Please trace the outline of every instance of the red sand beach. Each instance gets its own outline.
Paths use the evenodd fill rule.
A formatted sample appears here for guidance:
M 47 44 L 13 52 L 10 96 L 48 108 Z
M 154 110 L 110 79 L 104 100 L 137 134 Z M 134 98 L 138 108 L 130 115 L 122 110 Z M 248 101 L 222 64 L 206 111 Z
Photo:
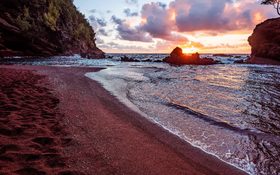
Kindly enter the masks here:
M 70 68 L 34 66 L 0 66 L 1 79 L 0 104 L 0 174 L 58 174 L 62 175 L 83 174 L 101 174 L 153 175 L 202 174 L 215 174 L 236 175 L 245 173 L 194 147 L 137 114 L 122 104 L 105 90 L 97 83 L 84 76 L 86 72 L 99 71 L 95 68 Z

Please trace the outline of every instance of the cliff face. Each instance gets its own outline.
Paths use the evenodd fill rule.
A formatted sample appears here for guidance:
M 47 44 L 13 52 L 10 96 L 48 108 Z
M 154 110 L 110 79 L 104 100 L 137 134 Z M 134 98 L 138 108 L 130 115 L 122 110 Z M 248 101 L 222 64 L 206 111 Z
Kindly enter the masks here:
M 104 57 L 104 53 L 96 47 L 95 40 L 95 34 L 92 28 L 81 13 L 76 8 L 73 4 L 73 0 L 1 0 L 0 5 L 0 56 L 42 56 L 65 55 L 80 54 L 85 57 L 100 58 Z
M 248 41 L 252 48 L 252 52 L 251 56 L 252 56 L 251 60 L 253 60 L 259 58 L 270 59 L 276 61 L 280 61 L 280 18 L 276 18 L 274 19 L 270 19 L 256 26 L 253 33 L 249 38 Z

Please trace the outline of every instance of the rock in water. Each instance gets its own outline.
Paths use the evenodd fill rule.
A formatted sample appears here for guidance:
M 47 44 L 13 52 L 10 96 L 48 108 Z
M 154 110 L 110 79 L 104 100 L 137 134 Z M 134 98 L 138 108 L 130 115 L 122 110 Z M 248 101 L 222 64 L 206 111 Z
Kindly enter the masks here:
M 183 53 L 181 48 L 177 47 L 171 52 L 170 56 L 166 57 L 163 61 L 170 64 L 177 65 L 209 65 L 218 63 L 218 62 L 210 58 L 200 58 L 199 54 L 197 53 L 193 54 L 189 56 Z
M 121 61 L 126 62 L 141 62 L 139 60 L 127 57 L 128 56 L 122 56 L 121 59 Z
M 280 18 L 276 18 L 274 19 L 269 19 L 262 23 L 256 26 L 253 33 L 249 38 L 248 41 L 252 48 L 251 58 L 249 60 L 250 63 L 256 63 L 262 60 L 263 63 L 267 62 L 268 63 L 272 60 L 280 62 Z
M 76 8 L 73 4 L 73 0 L 1 0 L 0 7 L 0 57 L 11 56 L 43 56 L 66 55 L 80 54 L 84 57 L 97 58 L 104 58 L 104 52 L 97 48 L 95 42 L 95 34 L 91 26 L 80 12 Z

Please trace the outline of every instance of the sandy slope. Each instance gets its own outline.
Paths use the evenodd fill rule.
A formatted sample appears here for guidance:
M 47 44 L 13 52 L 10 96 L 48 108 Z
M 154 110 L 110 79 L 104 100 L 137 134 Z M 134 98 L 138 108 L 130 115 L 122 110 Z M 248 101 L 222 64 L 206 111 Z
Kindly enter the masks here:
M 53 89 L 52 94 L 56 94 L 54 98 L 58 98 L 60 102 L 58 105 L 59 109 L 58 113 L 64 115 L 59 123 L 70 137 L 68 145 L 61 145 L 63 152 L 64 162 L 69 170 L 78 170 L 88 174 L 137 174 L 141 175 L 148 174 L 172 175 L 183 174 L 244 174 L 244 173 L 201 151 L 184 142 L 157 126 L 151 123 L 126 107 L 113 97 L 97 83 L 84 76 L 85 72 L 92 72 L 98 70 L 93 68 L 70 68 L 48 67 L 20 66 L 8 66 L 8 68 L 23 70 L 21 69 L 36 70 L 38 74 L 47 76 L 50 84 L 46 87 Z M 63 133 L 53 133 L 52 137 L 59 139 Z M 1 136 L 0 144 L 4 137 L 9 139 L 12 136 Z M 34 132 L 31 138 L 39 137 Z M 34 101 L 28 101 L 34 105 L 38 104 Z M 54 116 L 58 121 L 61 117 Z M 16 138 L 21 141 L 21 135 Z M 19 149 L 17 152 L 22 153 Z M 39 118 L 41 114 L 37 114 Z

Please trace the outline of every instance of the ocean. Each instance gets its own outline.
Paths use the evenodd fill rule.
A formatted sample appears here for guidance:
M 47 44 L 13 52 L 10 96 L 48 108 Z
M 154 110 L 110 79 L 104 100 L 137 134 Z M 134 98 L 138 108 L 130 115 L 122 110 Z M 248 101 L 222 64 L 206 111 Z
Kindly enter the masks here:
M 261 175 L 266 174 L 275 175 L 280 174 L 280 66 L 233 64 L 237 60 L 246 59 L 248 55 L 227 55 L 223 56 L 203 55 L 221 61 L 221 64 L 206 66 L 172 66 L 165 63 L 156 62 L 168 56 L 164 54 L 125 54 L 129 57 L 139 60 L 150 60 L 150 62 L 121 62 L 120 59 L 124 54 L 109 54 L 107 59 L 97 60 L 83 59 L 78 55 L 71 57 L 56 57 L 40 59 L 30 59 L 10 58 L 2 61 L 11 64 L 45 65 L 62 66 L 80 66 L 101 67 L 106 69 L 93 73 L 89 72 L 85 76 L 97 81 L 123 103 L 143 116 L 184 140 L 210 154 L 251 174 Z

